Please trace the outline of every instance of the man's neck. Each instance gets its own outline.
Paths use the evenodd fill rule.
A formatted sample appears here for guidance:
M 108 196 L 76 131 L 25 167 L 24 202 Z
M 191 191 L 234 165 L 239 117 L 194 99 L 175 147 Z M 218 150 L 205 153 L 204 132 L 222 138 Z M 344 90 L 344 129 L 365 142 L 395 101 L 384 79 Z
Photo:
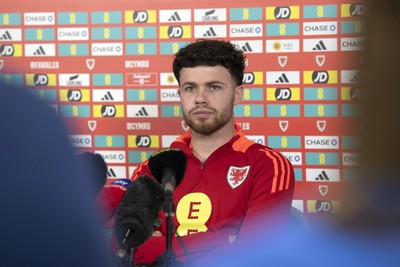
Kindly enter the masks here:
M 235 128 L 234 125 L 227 126 L 220 129 L 216 132 L 210 135 L 205 135 L 197 133 L 193 131 L 191 133 L 191 138 L 192 152 L 201 162 L 205 162 L 205 161 L 213 152 L 226 143 L 232 138 L 235 132 Z

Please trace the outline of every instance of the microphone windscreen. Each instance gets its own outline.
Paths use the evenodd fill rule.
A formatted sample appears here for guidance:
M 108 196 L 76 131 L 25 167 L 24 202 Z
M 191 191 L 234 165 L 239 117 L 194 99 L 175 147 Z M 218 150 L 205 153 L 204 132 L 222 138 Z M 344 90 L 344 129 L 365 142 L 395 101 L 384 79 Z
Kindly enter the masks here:
M 162 173 L 165 168 L 171 168 L 174 172 L 175 176 L 175 180 L 176 186 L 180 183 L 184 176 L 186 169 L 186 157 L 184 153 L 180 150 L 175 148 L 167 148 L 158 151 L 151 155 L 149 159 L 149 167 L 151 172 L 158 182 L 162 183 Z
M 128 187 L 126 192 L 121 202 L 117 208 L 115 216 L 115 223 L 114 234 L 121 245 L 123 241 L 126 238 L 125 244 L 135 247 L 145 242 L 152 234 L 158 221 L 158 217 L 159 213 L 162 209 L 163 199 L 163 190 L 160 184 L 152 178 L 148 176 L 140 176 L 133 181 Z M 130 228 L 130 232 L 128 236 L 125 235 Z

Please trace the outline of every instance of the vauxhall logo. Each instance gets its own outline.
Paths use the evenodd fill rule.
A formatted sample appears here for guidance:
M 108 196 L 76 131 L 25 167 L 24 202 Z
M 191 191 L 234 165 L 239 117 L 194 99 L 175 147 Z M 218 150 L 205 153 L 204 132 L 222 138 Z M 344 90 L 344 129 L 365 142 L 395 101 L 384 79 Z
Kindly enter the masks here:
M 245 84 L 253 84 L 255 80 L 255 78 L 254 73 L 244 73 L 243 81 L 241 81 Z
M 353 16 L 361 16 L 365 15 L 366 11 L 366 9 L 365 5 L 359 4 L 351 4 L 350 9 L 350 15 Z
M 81 101 L 82 97 L 82 92 L 79 90 L 68 90 L 68 92 L 67 96 L 69 101 Z
M 329 75 L 327 71 L 314 71 L 312 74 L 312 79 L 314 83 L 327 83 L 329 79 Z
M 47 85 L 49 81 L 48 76 L 45 74 L 35 74 L 33 80 L 35 85 Z
M 291 92 L 290 88 L 277 88 L 275 92 L 275 98 L 278 100 L 290 100 L 291 98 Z
M 113 105 L 103 105 L 101 109 L 102 116 L 105 117 L 115 117 L 116 113 L 116 107 Z
M 274 11 L 274 15 L 276 19 L 285 19 L 290 18 L 291 12 L 290 8 L 288 7 L 276 7 Z
M 149 147 L 151 143 L 151 139 L 150 136 L 137 136 L 136 139 L 136 143 L 137 147 Z
M 148 13 L 145 11 L 135 11 L 133 14 L 133 21 L 137 23 L 141 23 L 140 22 L 144 23 L 148 21 Z
M 180 26 L 170 26 L 168 29 L 168 37 L 171 38 L 179 38 L 183 36 L 183 28 Z
M 14 46 L 12 45 L 0 45 L 0 55 L 3 56 L 13 56 L 15 49 L 14 51 Z

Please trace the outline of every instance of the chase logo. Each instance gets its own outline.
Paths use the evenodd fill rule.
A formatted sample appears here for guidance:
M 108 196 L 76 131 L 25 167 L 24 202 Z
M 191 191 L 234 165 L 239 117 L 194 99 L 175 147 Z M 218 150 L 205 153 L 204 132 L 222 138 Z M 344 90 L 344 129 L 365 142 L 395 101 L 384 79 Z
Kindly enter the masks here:
M 337 33 L 337 22 L 335 21 L 329 21 L 327 22 L 304 22 L 303 25 L 303 34 L 306 35 L 336 35 Z
M 305 85 L 306 84 L 333 84 L 337 83 L 337 71 L 330 70 L 328 71 L 304 71 L 303 76 Z
M 156 135 L 129 135 L 128 138 L 128 147 L 135 148 L 158 148 L 159 146 L 159 137 Z
M 299 6 L 280 6 L 276 7 L 267 7 L 266 10 L 266 19 L 268 20 L 281 19 L 299 19 Z
M 366 15 L 366 11 L 367 9 L 365 4 L 342 4 L 341 7 L 341 17 L 358 17 Z
M 56 74 L 26 74 L 26 82 L 28 86 L 56 86 Z
M 54 25 L 55 23 L 55 13 L 53 12 L 31 12 L 33 13 L 28 12 L 26 13 L 24 13 L 24 24 L 27 25 Z
M 97 150 L 93 153 L 99 154 L 103 157 L 107 164 L 108 163 L 126 163 L 126 153 L 125 151 L 115 150 L 106 150 L 108 151 L 101 150 Z M 122 179 L 112 183 L 118 185 L 126 186 L 127 187 L 129 185 L 130 181 L 126 179 Z
M 244 75 L 242 83 L 245 84 L 263 84 L 263 72 L 245 72 Z
M 156 15 L 156 10 L 137 10 L 135 11 L 125 11 L 125 23 L 129 24 L 136 23 L 155 23 L 157 22 Z
M 258 37 L 262 36 L 262 24 L 232 24 L 234 25 L 230 25 L 230 37 Z
M 189 25 L 184 25 L 182 26 L 160 26 L 160 38 L 163 39 L 186 38 L 190 38 L 192 34 L 191 33 L 191 26 Z
M 21 57 L 22 55 L 22 45 L 20 44 L 10 44 L 6 45 L 0 45 L 0 56 L 15 57 Z
M 290 161 L 292 165 L 302 165 L 302 153 L 300 152 L 285 152 L 283 151 L 282 153 L 285 157 L 286 158 Z
M 81 147 L 88 148 L 92 147 L 92 142 L 91 135 L 68 135 L 70 143 L 73 147 Z

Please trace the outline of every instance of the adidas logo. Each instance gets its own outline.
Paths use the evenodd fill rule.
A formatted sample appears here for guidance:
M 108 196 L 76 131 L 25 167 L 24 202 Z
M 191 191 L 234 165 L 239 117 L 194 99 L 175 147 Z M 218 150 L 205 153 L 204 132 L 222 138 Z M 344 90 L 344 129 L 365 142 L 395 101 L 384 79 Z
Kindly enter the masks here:
M 244 52 L 252 52 L 253 51 L 249 43 L 247 41 L 244 46 L 242 46 L 243 53 Z
M 217 35 L 213 28 L 211 27 L 210 26 L 209 31 L 208 29 L 204 35 L 203 33 L 203 37 L 216 37 Z
M 327 49 L 325 45 L 322 40 L 320 41 L 315 45 L 316 46 L 312 48 L 312 50 L 317 51 L 327 50 Z
M 108 172 L 107 170 L 107 177 L 110 178 L 116 178 L 117 176 L 113 169 L 112 168 L 109 168 Z
M 114 100 L 114 99 L 110 91 L 109 91 L 104 95 L 105 96 L 101 98 L 101 100 L 106 101 L 110 101 Z
M 12 37 L 10 33 L 8 32 L 10 31 L 6 31 L 0 38 L 0 40 L 12 40 Z
M 33 54 L 36 55 L 46 55 L 45 51 L 41 45 Z
M 137 117 L 142 116 L 147 116 L 149 115 L 145 108 L 143 106 L 135 115 L 135 116 L 139 116 Z
M 361 82 L 362 79 L 361 74 L 362 76 L 361 72 L 359 72 L 349 81 L 354 82 Z
M 325 171 L 322 171 L 321 174 L 318 175 L 315 179 L 315 180 L 320 181 L 328 181 L 330 180 L 328 176 Z
M 274 82 L 279 83 L 289 83 L 289 79 L 287 77 L 285 73 L 284 73 Z
M 181 19 L 178 13 L 178 12 L 175 11 L 173 15 L 167 20 L 170 21 L 181 21 Z

